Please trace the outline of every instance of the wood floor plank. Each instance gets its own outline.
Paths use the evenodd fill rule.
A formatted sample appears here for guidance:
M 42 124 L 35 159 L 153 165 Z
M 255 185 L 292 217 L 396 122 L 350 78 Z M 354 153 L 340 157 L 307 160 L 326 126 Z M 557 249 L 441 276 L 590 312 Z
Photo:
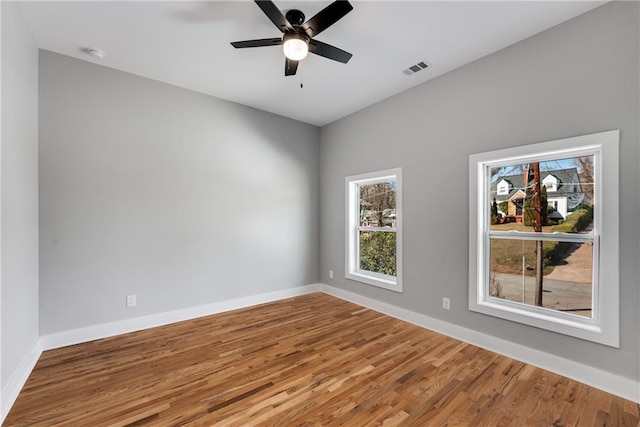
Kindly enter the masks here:
M 590 426 L 601 425 L 638 427 L 639 405 L 577 382 L 332 297 L 317 293 L 44 352 L 3 425 L 8 426 L 269 426 Z

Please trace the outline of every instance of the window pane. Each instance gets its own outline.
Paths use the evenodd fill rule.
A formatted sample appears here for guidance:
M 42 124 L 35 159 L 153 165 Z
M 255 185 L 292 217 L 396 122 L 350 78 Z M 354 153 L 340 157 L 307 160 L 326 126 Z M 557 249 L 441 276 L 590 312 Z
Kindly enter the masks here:
M 537 252 L 541 244 L 542 252 L 542 307 L 592 318 L 592 297 L 593 247 L 591 243 L 576 243 L 557 241 L 544 241 L 505 239 L 491 239 L 490 250 L 490 296 L 529 305 L 536 305 L 536 278 Z
M 395 181 L 389 181 L 378 183 L 359 186 L 359 199 L 360 226 L 383 227 L 395 227 L 396 219 L 396 185 Z
M 595 202 L 594 187 L 594 155 L 582 156 L 498 167 L 491 167 L 490 172 L 491 178 L 487 208 L 492 230 L 511 231 L 509 230 L 575 233 L 592 233 L 593 207 Z
M 396 276 L 396 232 L 368 231 L 360 231 L 359 240 L 359 269 L 382 274 Z

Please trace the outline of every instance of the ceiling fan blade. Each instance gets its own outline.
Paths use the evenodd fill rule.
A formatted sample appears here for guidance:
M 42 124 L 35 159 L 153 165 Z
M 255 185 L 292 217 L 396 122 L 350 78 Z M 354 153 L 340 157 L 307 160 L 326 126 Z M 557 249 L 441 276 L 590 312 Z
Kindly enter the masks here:
M 285 76 L 288 76 L 295 75 L 297 71 L 299 61 L 292 60 L 288 58 L 285 58 Z
M 283 33 L 287 31 L 293 31 L 293 27 L 278 8 L 272 1 L 268 0 L 255 0 L 255 2 L 265 14 Z
M 353 7 L 347 0 L 339 0 L 332 3 L 300 26 L 307 34 L 311 39 L 332 25 L 343 17 L 353 9 Z
M 261 39 L 251 40 L 232 42 L 232 46 L 236 48 L 247 48 L 269 46 L 282 45 L 282 38 L 270 38 L 268 39 Z
M 352 54 L 331 45 L 315 40 L 309 40 L 309 51 L 317 55 L 322 56 L 326 58 L 346 64 L 351 58 Z

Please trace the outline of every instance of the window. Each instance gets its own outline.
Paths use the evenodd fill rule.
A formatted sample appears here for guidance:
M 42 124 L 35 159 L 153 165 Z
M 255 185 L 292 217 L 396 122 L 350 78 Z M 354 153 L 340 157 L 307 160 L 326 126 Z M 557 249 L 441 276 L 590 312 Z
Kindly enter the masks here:
M 470 155 L 470 255 L 469 306 L 470 310 L 604 344 L 619 347 L 618 292 L 618 153 L 619 130 L 600 133 L 478 154 Z M 521 194 L 520 198 L 500 201 L 498 183 L 508 180 Z M 496 214 L 497 204 L 506 202 L 515 216 L 505 218 Z M 547 198 L 548 188 L 543 180 L 550 175 L 556 183 L 553 200 Z
M 401 255 L 402 239 L 402 223 L 401 168 L 348 177 L 346 179 L 347 205 L 346 268 L 345 278 L 354 280 L 402 293 L 402 259 Z
M 548 192 L 553 192 L 557 191 L 558 181 L 558 180 L 554 175 L 550 174 L 548 174 L 542 181 L 543 184 L 546 188 Z
M 507 195 L 509 192 L 509 184 L 507 181 L 503 180 L 498 184 L 497 194 L 500 195 Z

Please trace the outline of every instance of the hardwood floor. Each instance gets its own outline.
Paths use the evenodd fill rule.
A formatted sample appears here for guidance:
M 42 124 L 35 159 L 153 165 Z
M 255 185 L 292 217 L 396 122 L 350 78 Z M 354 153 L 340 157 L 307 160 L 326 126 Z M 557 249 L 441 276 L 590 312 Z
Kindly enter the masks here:
M 571 380 L 332 297 L 319 293 L 44 352 L 5 422 L 6 426 L 46 425 L 93 426 L 155 425 L 160 426 L 376 426 L 637 426 L 639 405 Z

